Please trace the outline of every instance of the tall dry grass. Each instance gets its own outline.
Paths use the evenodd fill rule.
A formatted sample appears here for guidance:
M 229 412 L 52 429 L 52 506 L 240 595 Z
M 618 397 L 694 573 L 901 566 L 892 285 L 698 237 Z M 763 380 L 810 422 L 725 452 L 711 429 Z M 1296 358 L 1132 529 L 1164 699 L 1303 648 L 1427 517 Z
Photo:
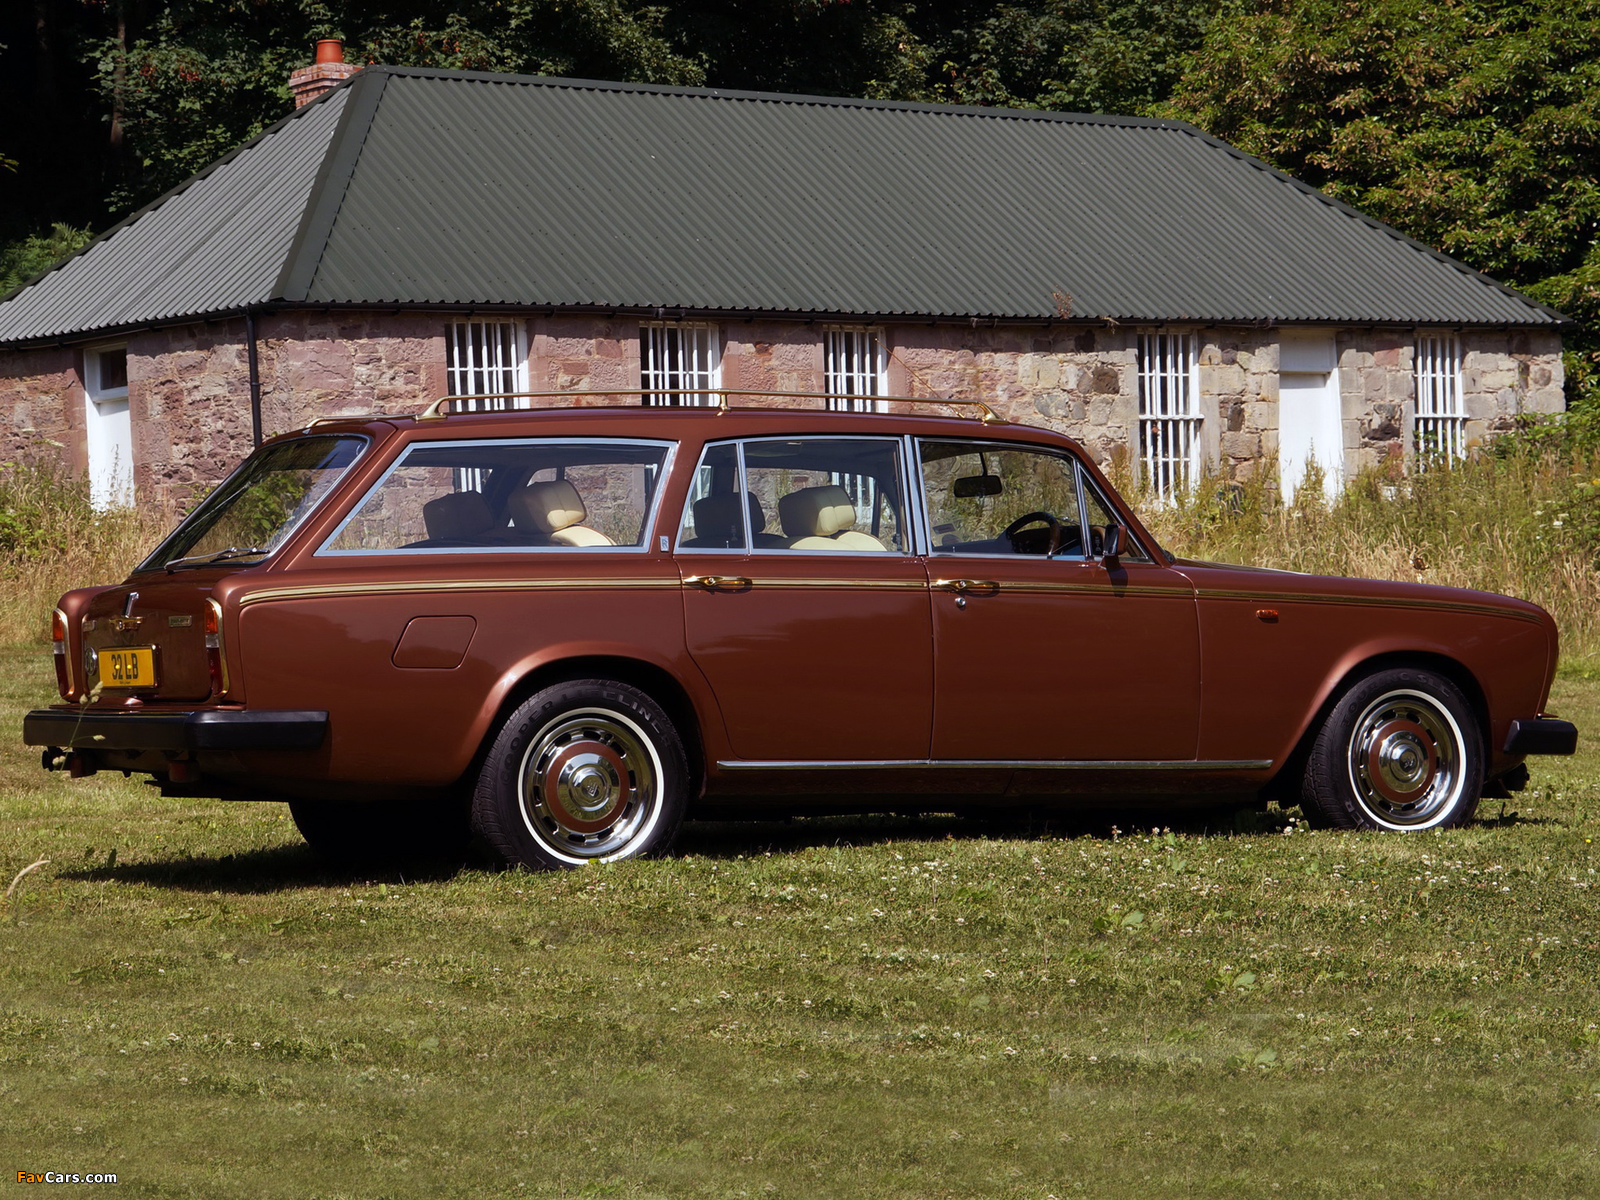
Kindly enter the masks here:
M 177 517 L 167 510 L 139 507 L 96 513 L 89 503 L 87 484 L 61 478 L 44 468 L 14 464 L 0 465 L 0 645 L 49 640 L 49 616 L 60 594 L 73 588 L 119 581 L 150 552 Z
M 1140 496 L 1139 511 L 1166 548 L 1182 556 L 1324 574 L 1422 582 L 1510 594 L 1538 603 L 1552 613 L 1562 630 L 1564 659 L 1570 672 L 1600 673 L 1600 452 L 1533 448 L 1451 464 L 1439 463 L 1400 479 L 1373 473 L 1357 477 L 1331 505 L 1323 501 L 1320 481 L 1309 481 L 1291 504 L 1282 503 L 1271 464 L 1249 483 L 1224 485 L 1210 479 L 1174 504 L 1162 505 Z

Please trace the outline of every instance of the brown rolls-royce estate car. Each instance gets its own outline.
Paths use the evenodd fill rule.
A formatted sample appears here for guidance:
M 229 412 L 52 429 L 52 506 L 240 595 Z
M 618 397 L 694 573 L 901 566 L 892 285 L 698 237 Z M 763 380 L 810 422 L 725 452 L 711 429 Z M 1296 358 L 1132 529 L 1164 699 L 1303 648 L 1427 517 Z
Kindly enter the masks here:
M 1557 660 L 1557 628 L 1539 606 L 1502 596 L 1428 586 L 1308 576 L 1176 559 L 1162 549 L 1074 441 L 1039 428 L 957 416 L 717 407 L 577 407 L 325 421 L 264 443 L 121 584 L 69 591 L 52 618 L 59 704 L 27 714 L 23 733 L 52 769 L 146 772 L 169 795 L 285 800 L 311 845 L 335 857 L 416 844 L 463 845 L 469 828 L 508 862 L 551 868 L 663 851 L 687 813 L 897 809 L 982 810 L 985 806 L 1298 802 L 1321 825 L 1412 831 L 1465 822 L 1485 791 L 1521 787 L 1526 755 L 1573 752 L 1577 731 L 1543 711 Z

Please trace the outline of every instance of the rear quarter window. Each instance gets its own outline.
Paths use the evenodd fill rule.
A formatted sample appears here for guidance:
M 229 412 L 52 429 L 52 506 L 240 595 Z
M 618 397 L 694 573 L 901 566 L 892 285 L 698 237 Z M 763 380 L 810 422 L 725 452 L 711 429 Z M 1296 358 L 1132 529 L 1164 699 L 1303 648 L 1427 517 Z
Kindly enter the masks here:
M 669 443 L 610 440 L 540 439 L 501 439 L 412 444 L 361 500 L 318 553 L 322 555 L 642 549 L 672 448 Z

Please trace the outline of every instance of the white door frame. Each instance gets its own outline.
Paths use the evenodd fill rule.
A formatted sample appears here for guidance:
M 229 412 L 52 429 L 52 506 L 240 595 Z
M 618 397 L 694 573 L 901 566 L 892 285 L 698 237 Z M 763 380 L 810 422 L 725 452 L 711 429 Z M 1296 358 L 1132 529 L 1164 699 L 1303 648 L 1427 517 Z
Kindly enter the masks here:
M 91 505 L 98 510 L 130 506 L 134 503 L 133 454 L 129 393 L 124 370 L 120 381 L 104 379 L 103 356 L 116 351 L 126 352 L 126 344 L 93 347 L 84 351 L 85 421 L 87 458 Z
M 1280 342 L 1278 460 L 1282 498 L 1291 503 L 1313 460 L 1323 469 L 1323 497 L 1332 502 L 1343 489 L 1345 464 L 1341 390 L 1333 333 L 1285 333 Z

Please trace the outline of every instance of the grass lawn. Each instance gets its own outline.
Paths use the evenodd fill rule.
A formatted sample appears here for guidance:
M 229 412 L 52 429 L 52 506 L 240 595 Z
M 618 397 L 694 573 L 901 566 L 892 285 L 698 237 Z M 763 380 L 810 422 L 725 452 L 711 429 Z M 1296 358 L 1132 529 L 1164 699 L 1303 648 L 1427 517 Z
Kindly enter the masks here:
M 1408 837 L 1306 833 L 1272 812 L 1259 832 L 1094 832 L 1041 836 L 932 817 L 689 827 L 675 859 L 545 876 L 471 869 L 428 877 L 330 875 L 312 860 L 280 806 L 163 801 L 135 781 L 46 777 L 16 740 L 21 710 L 48 697 L 47 651 L 1 651 L 0 883 L 43 856 L 0 921 L 0 1171 L 115 1172 L 123 1195 L 146 1197 L 954 1197 L 1451 1195 L 1548 1197 L 1600 1195 L 1600 882 L 1594 838 L 1600 835 L 1600 682 L 1562 680 L 1553 706 L 1586 734 L 1578 758 L 1536 761 L 1531 789 L 1466 830 Z

